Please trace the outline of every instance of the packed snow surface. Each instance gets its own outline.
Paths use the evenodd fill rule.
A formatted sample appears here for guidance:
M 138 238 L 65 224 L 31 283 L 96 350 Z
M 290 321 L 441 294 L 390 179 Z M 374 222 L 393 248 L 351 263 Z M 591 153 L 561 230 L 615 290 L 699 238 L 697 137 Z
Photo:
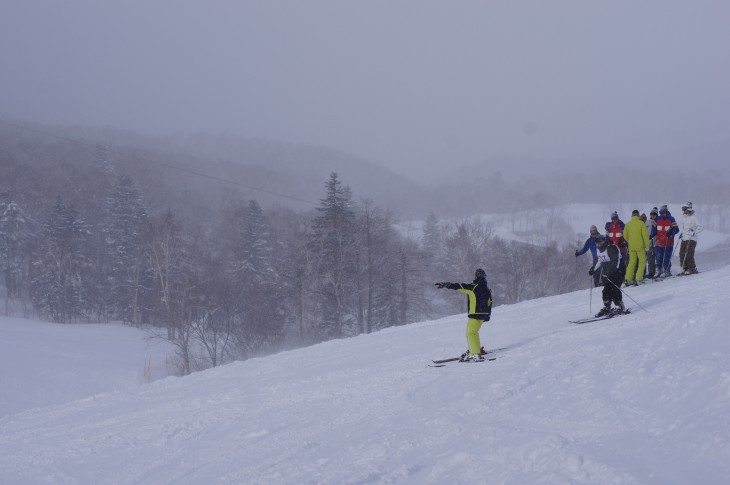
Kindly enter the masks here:
M 727 484 L 730 473 L 730 292 L 730 266 L 627 289 L 625 301 L 634 314 L 581 325 L 567 323 L 600 309 L 600 290 L 587 290 L 496 308 L 480 332 L 487 349 L 505 348 L 494 361 L 429 368 L 430 358 L 457 356 L 465 350 L 465 314 L 419 323 L 219 367 L 182 378 L 172 377 L 75 400 L 77 393 L 68 394 L 69 400 L 5 415 L 0 421 L 0 483 L 7 484 L 288 484 L 451 483 L 530 484 Z M 11 375 L 28 377 L 10 389 L 14 393 L 37 393 L 46 381 L 35 381 L 22 363 L 5 363 L 1 370 L 4 382 Z M 75 372 L 83 383 L 90 366 L 68 362 L 56 368 L 38 352 L 34 368 L 47 364 L 47 373 Z M 45 342 L 41 331 L 34 340 L 14 342 L 17 349 L 69 343 L 57 332 Z M 100 368 L 108 368 L 104 356 L 96 355 Z M 76 332 L 74 327 L 58 326 L 59 331 Z

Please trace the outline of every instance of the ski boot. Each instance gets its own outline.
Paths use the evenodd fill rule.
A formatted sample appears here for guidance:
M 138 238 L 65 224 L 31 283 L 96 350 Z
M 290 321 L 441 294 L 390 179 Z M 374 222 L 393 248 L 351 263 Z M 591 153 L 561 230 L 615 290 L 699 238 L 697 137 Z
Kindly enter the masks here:
M 612 315 L 620 315 L 626 313 L 626 310 L 624 305 L 622 304 L 624 303 L 620 303 L 611 311 Z
M 472 354 L 468 353 L 460 359 L 460 362 L 480 362 L 485 360 L 483 356 L 479 354 Z
M 460 360 L 464 360 L 470 353 L 468 349 L 466 349 L 468 350 L 461 354 L 460 359 Z M 484 346 L 481 346 L 479 355 L 481 355 L 482 356 L 487 354 L 488 353 L 485 349 Z
M 610 306 L 605 306 L 594 316 L 597 318 L 598 318 L 609 315 L 611 314 L 611 310 Z

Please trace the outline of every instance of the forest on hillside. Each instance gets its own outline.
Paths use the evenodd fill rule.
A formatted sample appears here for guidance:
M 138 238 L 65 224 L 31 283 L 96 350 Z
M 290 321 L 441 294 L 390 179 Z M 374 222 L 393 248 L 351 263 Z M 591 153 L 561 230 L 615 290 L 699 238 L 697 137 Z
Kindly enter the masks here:
M 436 292 L 434 281 L 470 281 L 476 267 L 486 269 L 496 306 L 578 289 L 574 256 L 575 242 L 551 240 L 549 232 L 570 226 L 550 214 L 549 205 L 560 196 L 545 192 L 540 184 L 515 197 L 516 187 L 496 184 L 484 205 L 498 205 L 502 211 L 530 209 L 536 222 L 531 229 L 547 235 L 535 245 L 502 240 L 489 224 L 462 212 L 459 217 L 438 219 L 439 206 L 422 208 L 428 211 L 418 237 L 406 236 L 393 227 L 403 217 L 389 204 L 353 192 L 348 180 L 334 170 L 318 181 L 316 201 L 289 191 L 293 185 L 265 185 L 258 180 L 285 180 L 279 172 L 240 172 L 225 159 L 202 165 L 198 155 L 179 155 L 147 146 L 97 143 L 86 140 L 2 131 L 0 135 L 0 292 L 4 314 L 36 316 L 60 323 L 114 321 L 145 328 L 176 346 L 181 375 L 236 360 L 465 311 L 463 297 Z M 716 178 L 706 195 L 725 203 L 724 180 Z M 443 205 L 476 207 L 458 192 Z

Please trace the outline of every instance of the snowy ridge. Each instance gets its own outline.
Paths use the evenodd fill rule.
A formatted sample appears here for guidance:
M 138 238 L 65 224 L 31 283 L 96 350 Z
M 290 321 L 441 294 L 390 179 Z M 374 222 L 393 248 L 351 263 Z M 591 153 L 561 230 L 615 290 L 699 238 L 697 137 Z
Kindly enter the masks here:
M 428 368 L 429 359 L 457 355 L 465 349 L 465 315 L 459 315 L 228 365 L 182 378 L 167 378 L 153 383 L 6 416 L 0 420 L 0 484 L 241 483 L 252 484 L 329 483 L 589 483 L 724 484 L 730 474 L 730 321 L 728 317 L 730 266 L 691 276 L 625 290 L 649 312 L 643 312 L 626 297 L 635 314 L 573 327 L 566 320 L 589 315 L 589 289 L 498 308 L 480 333 L 487 348 L 506 347 L 505 357 L 492 362 Z M 593 312 L 600 306 L 599 291 L 593 291 Z

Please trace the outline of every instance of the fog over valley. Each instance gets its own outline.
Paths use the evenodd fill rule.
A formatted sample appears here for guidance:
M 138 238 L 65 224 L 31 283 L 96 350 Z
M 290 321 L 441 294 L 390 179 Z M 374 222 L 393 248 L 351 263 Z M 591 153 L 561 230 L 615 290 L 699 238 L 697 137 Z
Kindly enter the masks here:
M 0 82 L 0 118 L 5 120 L 91 127 L 109 126 L 155 136 L 204 133 L 322 146 L 380 165 L 419 183 L 437 184 L 447 178 L 472 178 L 476 172 L 489 179 L 496 170 L 509 177 L 554 170 L 576 172 L 601 164 L 656 170 L 723 167 L 730 152 L 728 136 L 730 69 L 725 59 L 730 35 L 725 23 L 730 14 L 728 2 L 622 1 L 600 4 L 590 2 L 400 1 L 341 2 L 337 1 L 157 2 L 107 3 L 73 0 L 66 2 L 6 2 L 0 22 L 0 58 L 4 63 Z

